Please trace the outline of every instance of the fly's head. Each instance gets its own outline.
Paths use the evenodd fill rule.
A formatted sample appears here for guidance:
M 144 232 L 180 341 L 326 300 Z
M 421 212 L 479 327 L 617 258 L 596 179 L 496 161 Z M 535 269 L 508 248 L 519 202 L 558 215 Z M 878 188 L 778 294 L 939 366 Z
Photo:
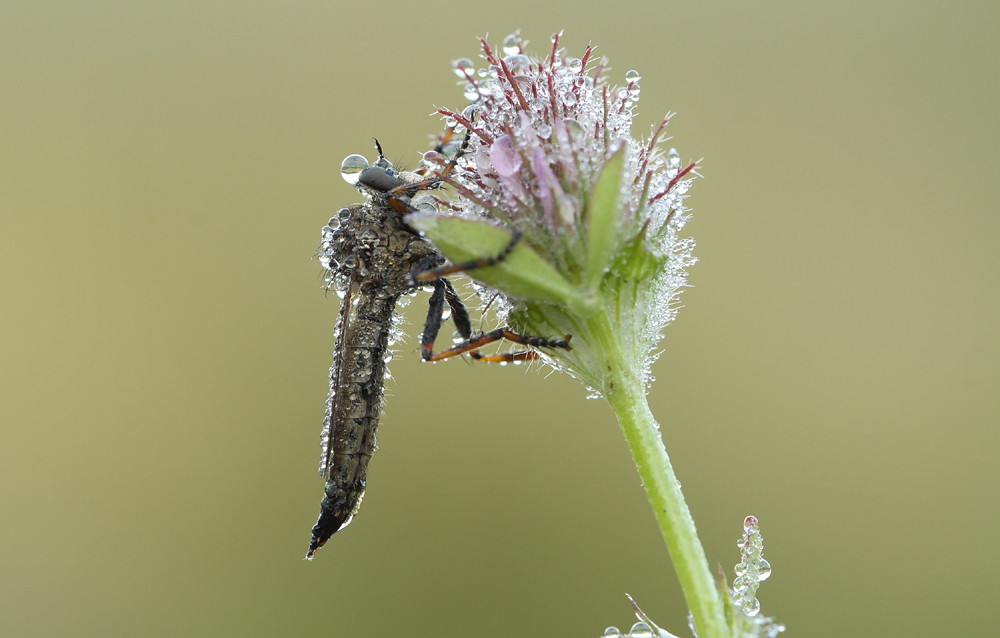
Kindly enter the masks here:
M 417 195 L 429 189 L 437 188 L 441 183 L 437 180 L 429 180 L 417 173 L 396 170 L 391 162 L 384 157 L 380 144 L 375 140 L 379 158 L 370 165 L 364 156 L 355 154 L 347 157 L 342 163 L 341 172 L 343 179 L 355 187 L 371 201 L 383 205 L 387 205 L 399 212 L 431 206 L 429 202 L 418 201 Z
M 384 279 L 391 278 L 391 271 L 397 268 L 410 268 L 407 257 L 396 253 L 405 252 L 405 247 L 397 247 L 390 237 L 413 237 L 412 233 L 402 221 L 403 215 L 415 212 L 437 212 L 436 203 L 428 191 L 439 188 L 440 180 L 409 172 L 396 170 L 384 156 L 376 139 L 378 158 L 372 165 L 363 155 L 351 155 L 344 159 L 341 169 L 342 178 L 367 197 L 365 202 L 343 208 L 323 227 L 320 247 L 317 256 L 325 270 L 324 281 L 326 290 L 335 289 L 342 297 L 354 275 Z M 409 245 L 410 241 L 404 238 L 403 243 Z M 379 272 L 367 272 L 373 268 Z

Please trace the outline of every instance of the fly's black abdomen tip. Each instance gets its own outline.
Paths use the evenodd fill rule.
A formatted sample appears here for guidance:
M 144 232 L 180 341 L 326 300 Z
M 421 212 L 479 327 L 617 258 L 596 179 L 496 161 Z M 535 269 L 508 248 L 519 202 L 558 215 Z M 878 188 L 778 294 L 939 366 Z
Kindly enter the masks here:
M 336 515 L 326 511 L 322 511 L 317 522 L 311 530 L 312 536 L 306 558 L 311 560 L 316 551 L 322 547 L 329 539 L 332 535 L 344 527 L 346 523 L 345 517 Z

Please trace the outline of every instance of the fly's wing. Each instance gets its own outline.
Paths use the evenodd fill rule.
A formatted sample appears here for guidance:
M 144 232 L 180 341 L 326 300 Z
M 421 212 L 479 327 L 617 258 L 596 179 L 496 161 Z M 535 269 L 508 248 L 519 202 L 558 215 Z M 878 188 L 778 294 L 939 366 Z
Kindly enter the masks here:
M 347 287 L 341 302 L 341 306 L 335 330 L 335 345 L 332 364 L 329 375 L 330 387 L 326 405 L 326 413 L 321 438 L 321 456 L 319 468 L 319 475 L 326 480 L 330 478 L 333 450 L 333 437 L 340 418 L 338 394 L 342 391 L 347 375 L 344 370 L 347 359 L 345 355 L 347 336 L 349 332 L 354 303 L 354 294 L 356 287 L 356 272 L 352 270 Z

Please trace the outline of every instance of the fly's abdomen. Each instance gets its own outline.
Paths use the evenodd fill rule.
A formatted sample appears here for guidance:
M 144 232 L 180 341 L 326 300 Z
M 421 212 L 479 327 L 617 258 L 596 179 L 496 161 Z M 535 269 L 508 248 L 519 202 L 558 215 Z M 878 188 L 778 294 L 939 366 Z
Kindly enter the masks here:
M 396 299 L 385 294 L 385 290 L 373 291 L 362 288 L 343 302 L 354 307 L 343 312 L 331 375 L 331 390 L 328 399 L 328 423 L 324 426 L 320 472 L 326 478 L 325 491 L 319 518 L 313 529 L 307 559 L 334 534 L 348 524 L 360 506 L 365 490 L 368 464 L 376 449 L 376 436 L 381 410 L 389 337 L 392 330 L 392 316 Z

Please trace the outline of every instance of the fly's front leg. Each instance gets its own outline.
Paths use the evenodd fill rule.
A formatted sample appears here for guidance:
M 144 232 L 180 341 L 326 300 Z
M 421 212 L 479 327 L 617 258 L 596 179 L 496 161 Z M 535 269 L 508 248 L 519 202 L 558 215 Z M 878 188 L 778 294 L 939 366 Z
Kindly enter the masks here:
M 385 192 L 386 202 L 402 216 L 415 212 L 409 203 L 411 198 L 419 192 L 439 188 L 448 178 L 457 165 L 459 158 L 466 154 L 472 134 L 467 132 L 460 148 L 456 155 L 448 163 L 442 172 L 430 178 L 400 185 Z
M 497 255 L 425 270 L 416 270 L 409 275 L 409 280 L 414 283 L 431 281 L 447 275 L 495 265 L 503 261 L 509 255 L 521 238 L 521 232 L 513 228 L 510 241 Z

